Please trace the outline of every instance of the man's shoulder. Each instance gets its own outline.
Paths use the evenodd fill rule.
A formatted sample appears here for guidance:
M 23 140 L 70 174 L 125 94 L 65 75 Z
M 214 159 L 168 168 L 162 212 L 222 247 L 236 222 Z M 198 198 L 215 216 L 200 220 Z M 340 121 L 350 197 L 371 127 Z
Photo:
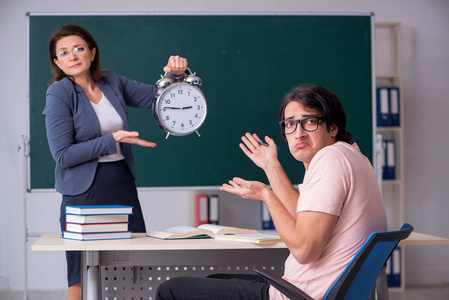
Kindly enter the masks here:
M 320 150 L 319 153 L 322 152 L 322 154 L 326 154 L 327 155 L 331 154 L 336 155 L 342 155 L 346 156 L 351 155 L 360 155 L 361 153 L 360 149 L 356 143 L 352 144 L 347 143 L 345 142 L 339 141 L 335 143 Z
M 327 146 L 318 151 L 316 155 L 317 157 L 336 156 L 342 155 L 347 152 L 350 152 L 354 151 L 353 146 L 349 144 L 344 142 L 337 142 L 335 143 Z
M 356 144 L 349 144 L 345 142 L 340 142 L 340 141 L 325 147 L 320 150 L 316 154 L 313 158 L 311 165 L 312 166 L 324 164 L 334 164 L 338 161 L 347 162 L 352 161 L 356 158 L 363 156 L 360 151 Z

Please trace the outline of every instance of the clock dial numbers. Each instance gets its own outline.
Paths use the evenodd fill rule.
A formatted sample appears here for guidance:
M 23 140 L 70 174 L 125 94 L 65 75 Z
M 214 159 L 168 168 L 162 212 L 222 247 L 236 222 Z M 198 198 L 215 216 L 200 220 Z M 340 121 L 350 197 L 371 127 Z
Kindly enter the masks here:
M 168 87 L 162 94 L 158 102 L 157 108 L 159 111 L 158 113 L 160 117 L 159 119 L 166 131 L 169 130 L 172 134 L 183 135 L 189 134 L 197 130 L 202 124 L 206 115 L 207 108 L 204 96 L 200 90 L 194 86 L 186 83 L 177 83 Z

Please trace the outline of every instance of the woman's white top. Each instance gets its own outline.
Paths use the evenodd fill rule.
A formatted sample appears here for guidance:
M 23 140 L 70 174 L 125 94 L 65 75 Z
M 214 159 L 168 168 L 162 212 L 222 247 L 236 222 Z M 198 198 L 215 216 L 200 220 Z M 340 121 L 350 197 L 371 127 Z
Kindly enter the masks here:
M 90 102 L 96 114 L 99 121 L 100 126 L 102 135 L 106 135 L 115 132 L 119 130 L 123 130 L 123 122 L 121 118 L 108 99 L 102 93 L 102 97 L 99 103 L 97 104 Z M 122 153 L 120 143 L 116 142 L 117 149 L 117 153 L 111 155 L 99 157 L 98 162 L 108 162 L 122 160 L 124 159 L 124 155 Z

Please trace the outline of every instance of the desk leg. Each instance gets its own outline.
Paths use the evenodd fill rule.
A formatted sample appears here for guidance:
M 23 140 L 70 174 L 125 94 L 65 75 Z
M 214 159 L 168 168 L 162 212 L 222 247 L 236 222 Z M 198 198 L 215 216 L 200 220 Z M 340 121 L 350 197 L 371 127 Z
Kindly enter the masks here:
M 100 299 L 100 284 L 101 278 L 100 280 L 99 257 L 99 251 L 83 251 L 83 258 L 84 261 L 83 266 L 83 293 L 82 298 L 88 300 L 96 300 Z

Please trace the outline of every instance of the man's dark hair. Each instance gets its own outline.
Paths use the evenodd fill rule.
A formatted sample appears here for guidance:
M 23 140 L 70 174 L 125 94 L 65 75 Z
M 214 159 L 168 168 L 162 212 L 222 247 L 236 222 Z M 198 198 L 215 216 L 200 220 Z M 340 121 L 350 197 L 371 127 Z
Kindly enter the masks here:
M 338 133 L 336 137 L 336 141 L 341 141 L 351 143 L 353 137 L 351 133 L 346 130 L 346 115 L 341 102 L 337 95 L 330 92 L 323 88 L 323 87 L 312 84 L 301 84 L 298 86 L 293 88 L 284 98 L 281 104 L 279 116 L 279 121 L 285 120 L 285 108 L 289 103 L 294 101 L 310 109 L 314 109 L 322 113 L 327 125 L 328 132 L 333 124 L 338 127 Z M 286 138 L 284 133 L 281 133 L 282 137 Z

